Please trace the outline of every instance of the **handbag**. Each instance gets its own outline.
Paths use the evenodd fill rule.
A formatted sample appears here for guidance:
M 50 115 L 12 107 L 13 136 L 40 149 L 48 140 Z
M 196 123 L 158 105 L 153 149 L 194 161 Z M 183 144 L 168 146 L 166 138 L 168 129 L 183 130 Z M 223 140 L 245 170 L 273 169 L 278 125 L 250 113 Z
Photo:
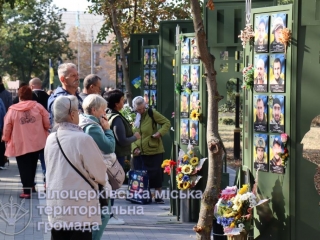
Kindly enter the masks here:
M 63 155 L 68 162 L 75 171 L 89 184 L 94 191 L 96 191 L 94 187 L 89 181 L 70 161 L 64 152 L 61 146 L 60 142 L 58 138 L 57 133 L 56 134 L 56 139 L 60 149 Z M 103 197 L 102 194 L 99 194 L 99 201 L 101 208 L 107 206 L 108 206 L 108 197 L 107 199 L 106 195 L 105 193 Z M 99 191 L 98 193 L 102 192 L 104 191 L 103 186 L 104 185 L 98 184 Z
M 112 190 L 116 190 L 120 188 L 122 185 L 125 179 L 125 173 L 123 168 L 117 159 L 115 153 L 110 153 L 112 154 L 103 154 L 104 161 L 107 166 L 107 172 L 109 180 L 109 182 L 112 188 Z

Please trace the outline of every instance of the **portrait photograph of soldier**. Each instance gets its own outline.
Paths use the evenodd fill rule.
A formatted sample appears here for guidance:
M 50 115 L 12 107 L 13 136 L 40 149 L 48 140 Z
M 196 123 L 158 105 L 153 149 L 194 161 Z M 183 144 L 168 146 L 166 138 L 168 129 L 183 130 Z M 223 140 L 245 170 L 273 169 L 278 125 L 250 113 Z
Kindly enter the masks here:
M 196 38 L 192 38 L 191 41 L 191 63 L 194 64 L 198 64 L 200 63 L 200 59 L 198 57 L 198 49 L 197 45 Z
M 149 105 L 152 106 L 156 106 L 157 104 L 156 100 L 157 92 L 156 90 L 151 90 L 150 92 L 150 96 Z
M 197 92 L 192 92 L 190 96 L 190 112 L 194 110 L 198 110 L 199 108 L 199 93 Z
M 267 92 L 268 88 L 268 55 L 266 54 L 259 54 L 254 57 L 254 64 L 255 68 L 254 75 L 254 90 L 257 92 Z
M 200 70 L 200 66 L 198 65 L 193 65 L 195 66 L 191 66 L 191 77 L 190 81 L 192 85 L 192 89 L 193 91 L 197 91 L 199 90 L 199 86 Z
M 190 80 L 189 73 L 190 67 L 187 65 L 182 65 L 181 68 L 181 85 L 183 89 L 185 88 L 187 84 Z
M 190 139 L 189 137 L 191 145 L 193 145 L 198 146 L 199 144 L 199 137 L 198 139 L 199 135 L 198 126 L 198 121 L 196 121 L 190 120 Z
M 187 119 L 181 119 L 180 136 L 181 143 L 184 145 L 188 145 L 189 141 L 189 120 Z
M 151 49 L 151 56 L 150 65 L 152 69 L 156 68 L 157 66 L 157 49 L 155 48 L 153 49 Z
M 272 95 L 271 105 L 269 111 L 270 115 L 270 119 L 269 126 L 271 132 L 282 133 L 284 132 L 284 113 L 285 109 L 284 104 L 285 100 L 283 95 Z
M 149 90 L 144 90 L 144 96 L 143 96 L 145 103 L 149 105 Z
M 184 39 L 181 44 L 181 63 L 184 64 L 189 64 L 190 56 L 190 38 L 184 38 Z
M 149 89 L 150 81 L 150 74 L 149 70 L 144 70 L 143 82 L 144 88 L 145 89 Z
M 268 40 L 269 20 L 269 15 L 260 15 L 255 17 L 255 37 L 254 46 L 255 52 L 260 53 L 264 52 L 268 52 L 268 48 L 269 44 Z
M 279 135 L 270 135 L 270 144 L 273 144 L 271 145 L 270 146 L 270 157 L 269 155 L 270 163 L 269 161 L 270 167 L 270 171 L 273 173 L 283 174 L 284 172 L 284 168 L 281 157 L 280 157 L 279 153 L 283 153 L 284 151 L 284 146 L 282 142 L 281 141 L 281 136 Z
M 254 95 L 254 105 L 255 103 L 254 111 L 254 115 L 253 113 L 254 119 L 254 130 L 257 132 L 267 132 L 268 120 L 267 116 L 268 114 L 268 109 L 267 105 L 268 101 L 268 97 L 265 95 Z
M 267 134 L 254 134 L 254 151 L 253 149 L 254 155 L 253 153 L 254 159 L 254 167 L 255 169 L 259 169 L 261 171 L 267 172 L 269 168 L 268 165 L 268 139 Z
M 270 56 L 270 69 L 269 80 L 271 92 L 284 92 L 285 90 L 285 55 L 283 54 L 273 54 L 271 55 Z
M 150 49 L 144 49 L 144 58 L 143 60 L 144 64 L 144 68 L 149 68 L 150 62 Z
M 149 83 L 151 87 L 151 89 L 156 89 L 157 83 L 157 70 L 151 70 L 150 73 L 150 79 Z
M 189 104 L 188 106 L 189 100 L 189 94 L 185 92 L 184 91 L 181 95 L 181 101 L 180 110 L 181 118 L 188 118 L 189 116 Z
M 281 43 L 279 39 L 281 37 L 282 33 L 282 29 L 286 28 L 287 16 L 287 14 L 283 13 L 278 13 L 276 14 L 272 14 L 271 17 L 271 27 L 270 42 L 271 42 L 270 47 L 270 51 L 273 52 L 285 52 L 285 48 L 284 44 Z

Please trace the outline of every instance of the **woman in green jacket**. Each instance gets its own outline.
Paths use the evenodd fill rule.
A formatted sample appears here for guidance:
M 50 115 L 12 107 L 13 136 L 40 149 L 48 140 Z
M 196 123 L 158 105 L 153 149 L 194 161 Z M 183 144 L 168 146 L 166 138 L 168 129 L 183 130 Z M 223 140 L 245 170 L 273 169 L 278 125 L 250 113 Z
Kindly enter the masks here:
M 164 149 L 161 137 L 169 131 L 171 125 L 169 120 L 154 109 L 153 108 L 151 113 L 147 110 L 147 106 L 142 96 L 138 96 L 133 99 L 133 108 L 137 114 L 135 122 L 135 131 L 140 133 L 141 138 L 132 144 L 132 149 L 134 157 L 134 166 L 136 170 L 147 170 L 149 178 L 149 188 L 155 188 L 155 202 L 161 204 L 165 202 L 161 199 L 156 197 L 160 196 L 162 186 L 163 176 L 163 171 L 161 167 L 162 162 L 163 158 Z M 161 128 L 156 127 L 160 124 Z

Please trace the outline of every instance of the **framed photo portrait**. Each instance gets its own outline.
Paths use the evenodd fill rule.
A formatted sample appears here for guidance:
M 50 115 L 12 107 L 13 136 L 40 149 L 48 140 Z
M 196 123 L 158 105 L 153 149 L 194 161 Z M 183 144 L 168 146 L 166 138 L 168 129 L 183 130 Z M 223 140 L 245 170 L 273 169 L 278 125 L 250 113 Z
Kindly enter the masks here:
M 268 120 L 268 97 L 265 95 L 254 95 L 254 115 L 253 113 L 254 120 L 253 118 L 254 126 L 254 130 L 257 132 L 267 132 Z
M 143 60 L 144 64 L 144 68 L 149 68 L 150 62 L 150 49 L 144 49 L 144 58 Z
M 196 121 L 190 120 L 190 139 L 189 137 L 191 145 L 193 145 L 198 146 L 199 144 L 199 136 L 198 121 Z
M 148 70 L 144 70 L 143 82 L 144 88 L 145 89 L 149 89 L 150 81 L 150 71 Z
M 143 96 L 145 103 L 149 105 L 149 90 L 144 90 L 144 96 Z
M 270 121 L 269 123 L 271 132 L 279 133 L 283 133 L 284 131 L 284 125 L 285 101 L 285 96 L 281 95 L 271 95 L 272 98 L 270 102 L 270 107 L 269 111 L 270 115 Z
M 267 134 L 254 134 L 254 142 L 253 151 L 254 161 L 253 159 L 254 167 L 255 169 L 259 169 L 261 171 L 267 172 L 269 171 L 268 160 L 268 138 Z
M 192 92 L 190 96 L 190 112 L 194 110 L 198 110 L 199 108 L 199 92 Z
M 256 53 L 261 53 L 268 52 L 269 43 L 268 39 L 269 33 L 268 35 L 269 27 L 269 15 L 256 15 L 254 21 L 255 31 L 255 35 L 254 48 Z
M 199 90 L 199 86 L 200 70 L 200 66 L 198 65 L 194 65 L 192 66 L 191 67 L 191 77 L 190 81 L 192 85 L 192 89 L 193 91 L 197 91 Z
M 157 50 L 158 49 L 154 48 L 152 49 L 151 50 L 151 56 L 150 65 L 152 69 L 155 69 L 157 66 Z
M 189 141 L 189 120 L 187 119 L 181 119 L 180 128 L 180 136 L 181 144 L 186 145 L 188 145 Z
M 270 157 L 269 155 L 270 163 L 270 171 L 273 173 L 283 174 L 284 172 L 284 167 L 282 163 L 282 160 L 279 154 L 284 152 L 284 144 L 282 143 L 280 134 L 278 135 L 270 135 Z
M 200 59 L 198 58 L 199 54 L 198 53 L 198 49 L 197 45 L 196 38 L 192 38 L 191 41 L 191 63 L 194 64 L 198 64 L 200 63 Z
M 149 81 L 151 89 L 156 89 L 157 83 L 157 70 L 151 70 L 150 73 L 150 83 Z
M 190 38 L 184 38 L 181 44 L 181 63 L 184 64 L 189 64 L 190 62 Z
M 281 34 L 282 29 L 286 28 L 287 24 L 287 14 L 285 13 L 277 13 L 271 15 L 271 24 L 270 43 L 271 41 L 270 47 L 270 51 L 273 52 L 278 52 L 283 53 L 285 52 L 285 48 L 284 44 L 280 43 L 279 37 L 280 39 L 282 32 Z
M 258 54 L 260 55 L 255 55 L 254 60 L 255 71 L 254 72 L 254 90 L 257 92 L 267 92 L 268 90 L 268 66 L 268 55 L 266 54 Z
M 183 89 L 185 88 L 187 84 L 190 80 L 190 67 L 187 65 L 182 65 L 181 68 L 181 85 Z
M 157 91 L 155 90 L 150 90 L 150 96 L 149 105 L 152 106 L 156 106 L 157 104 Z
M 188 106 L 189 100 L 189 94 L 185 92 L 184 91 L 181 95 L 181 101 L 180 110 L 180 114 L 181 118 L 189 118 L 189 104 Z
M 269 80 L 271 92 L 285 92 L 285 72 L 286 68 L 285 59 L 285 55 L 283 54 L 271 54 L 270 57 L 270 69 Z

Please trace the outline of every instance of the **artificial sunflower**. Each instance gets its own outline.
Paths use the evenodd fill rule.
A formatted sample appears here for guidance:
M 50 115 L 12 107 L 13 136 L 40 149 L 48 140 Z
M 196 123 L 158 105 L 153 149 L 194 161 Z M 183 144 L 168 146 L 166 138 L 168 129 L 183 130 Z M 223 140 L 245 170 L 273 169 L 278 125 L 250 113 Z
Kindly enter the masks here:
M 183 157 L 183 162 L 184 162 L 190 159 L 189 158 L 189 157 L 186 153 Z
M 199 162 L 199 161 L 198 157 L 192 157 L 190 160 L 190 164 L 193 166 L 197 166 Z
M 190 118 L 195 121 L 200 120 L 198 119 L 199 115 L 199 114 L 197 110 L 193 110 L 190 115 Z
M 183 189 L 184 183 L 183 181 L 178 181 L 177 184 L 178 189 Z
M 192 165 L 188 164 L 186 165 L 184 165 L 181 170 L 182 173 L 187 174 L 191 174 L 193 170 L 193 169 Z
M 177 181 L 182 181 L 184 175 L 181 173 L 179 173 L 176 177 Z
M 191 156 L 193 155 L 193 151 L 191 150 L 187 153 Z
M 248 191 L 248 185 L 246 184 L 244 184 L 242 188 L 239 190 L 239 194 L 242 194 L 240 195 L 247 193 Z
M 161 168 L 165 168 L 163 167 L 170 165 L 170 161 L 172 161 L 167 159 L 165 160 L 164 160 L 161 166 Z
M 183 189 L 189 189 L 191 185 L 189 181 L 185 181 L 187 182 L 183 182 Z

